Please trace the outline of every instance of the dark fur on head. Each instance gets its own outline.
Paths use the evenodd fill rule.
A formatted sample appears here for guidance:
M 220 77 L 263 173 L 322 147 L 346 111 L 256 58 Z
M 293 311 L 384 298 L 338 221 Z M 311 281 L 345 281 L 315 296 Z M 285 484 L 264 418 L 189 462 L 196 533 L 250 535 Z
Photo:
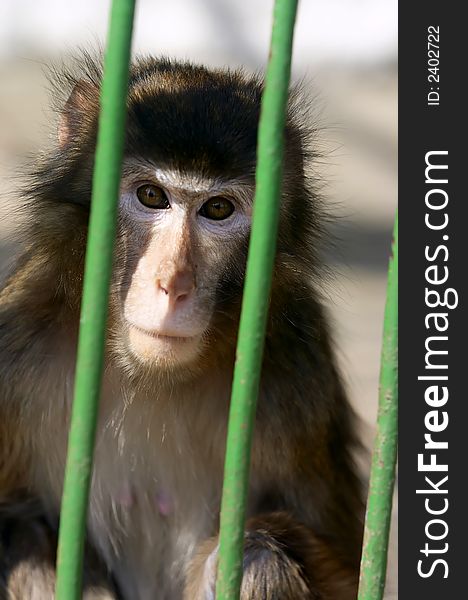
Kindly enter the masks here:
M 246 74 L 243 70 L 210 69 L 187 62 L 179 62 L 166 59 L 138 58 L 131 67 L 129 79 L 128 113 L 125 156 L 149 160 L 168 169 L 222 178 L 227 174 L 234 179 L 253 183 L 255 174 L 257 133 L 263 82 L 260 77 Z M 33 173 L 27 191 L 27 197 L 35 197 L 35 204 L 42 200 L 90 207 L 93 161 L 96 138 L 102 71 L 102 61 L 83 51 L 72 65 L 51 70 L 49 74 L 56 109 L 60 114 L 59 137 L 62 141 L 46 155 Z M 281 222 L 278 251 L 292 252 L 310 268 L 317 268 L 313 254 L 316 243 L 311 246 L 311 239 L 317 240 L 322 233 L 323 208 L 308 174 L 311 162 L 318 157 L 314 127 L 310 124 L 308 104 L 298 85 L 291 92 L 285 134 L 283 187 L 285 195 L 283 211 L 287 213 Z M 291 246 L 291 235 L 298 247 Z
M 218 178 L 229 177 L 253 186 L 256 162 L 256 144 L 263 81 L 259 77 L 247 74 L 242 70 L 217 70 L 167 59 L 140 58 L 130 67 L 125 157 L 133 157 L 170 169 Z M 56 279 L 54 294 L 66 294 L 65 304 L 76 306 L 82 279 L 75 276 L 83 270 L 83 238 L 86 232 L 90 202 L 102 71 L 101 61 L 84 52 L 70 66 L 50 71 L 55 108 L 59 112 L 58 141 L 34 169 L 24 196 L 28 208 L 36 215 L 30 220 L 37 246 L 49 248 L 61 256 L 65 267 Z M 314 146 L 315 134 L 303 93 L 298 85 L 291 93 L 285 132 L 283 191 L 274 282 L 288 282 L 288 288 L 296 290 L 299 296 L 324 274 L 318 256 L 323 235 L 324 210 L 309 173 L 311 162 L 319 155 Z M 221 277 L 218 292 L 219 310 L 211 329 L 230 340 L 235 339 L 247 251 L 246 242 L 240 250 L 243 258 L 227 265 Z M 272 321 L 284 318 L 286 309 L 289 319 L 300 327 L 301 318 L 285 308 L 283 297 L 278 315 L 272 314 Z M 70 221 L 68 227 L 56 227 L 55 222 Z M 117 253 L 122 243 L 118 236 L 116 244 Z M 51 208 L 55 218 L 50 221 Z

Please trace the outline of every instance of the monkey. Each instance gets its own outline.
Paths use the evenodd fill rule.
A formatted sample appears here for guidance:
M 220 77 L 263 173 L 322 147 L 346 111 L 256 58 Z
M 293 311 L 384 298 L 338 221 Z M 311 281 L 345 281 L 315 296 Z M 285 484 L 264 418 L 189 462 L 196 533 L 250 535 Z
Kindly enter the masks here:
M 216 69 L 166 58 L 139 57 L 130 65 L 126 127 L 103 375 L 87 524 L 84 597 L 131 600 L 207 600 L 215 597 L 219 545 L 218 533 L 227 422 L 255 188 L 256 147 L 263 79 L 240 69 Z M 241 591 L 241 600 L 350 600 L 356 598 L 363 524 L 362 484 L 352 456 L 359 444 L 354 416 L 336 360 L 329 321 L 321 292 L 324 272 L 319 247 L 326 234 L 326 211 L 311 166 L 318 153 L 313 125 L 308 122 L 304 93 L 292 86 L 286 119 L 279 228 L 252 451 Z M 21 231 L 22 251 L 0 294 L 0 598 L 54 598 L 55 552 L 72 398 L 83 272 L 102 81 L 102 63 L 83 52 L 76 70 L 65 68 L 54 77 L 60 113 L 55 141 L 35 161 L 16 200 L 24 217 Z

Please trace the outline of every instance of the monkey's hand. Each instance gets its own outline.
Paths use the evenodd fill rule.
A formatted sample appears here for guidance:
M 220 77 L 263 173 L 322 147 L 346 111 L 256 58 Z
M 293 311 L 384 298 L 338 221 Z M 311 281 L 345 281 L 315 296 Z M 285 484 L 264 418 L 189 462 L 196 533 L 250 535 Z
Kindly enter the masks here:
M 0 600 L 55 600 L 55 558 L 57 538 L 56 533 L 48 524 L 38 502 L 31 500 L 21 500 L 13 502 L 0 503 Z M 115 600 L 117 597 L 104 569 L 98 560 L 88 551 L 85 561 L 83 600 Z
M 245 537 L 241 600 L 355 600 L 357 592 L 357 578 L 352 569 L 343 567 L 328 545 L 313 534 L 309 529 L 298 523 L 285 513 L 273 513 L 252 519 L 248 522 Z M 218 558 L 218 539 L 214 538 L 203 544 L 192 563 L 186 585 L 185 600 L 214 600 Z

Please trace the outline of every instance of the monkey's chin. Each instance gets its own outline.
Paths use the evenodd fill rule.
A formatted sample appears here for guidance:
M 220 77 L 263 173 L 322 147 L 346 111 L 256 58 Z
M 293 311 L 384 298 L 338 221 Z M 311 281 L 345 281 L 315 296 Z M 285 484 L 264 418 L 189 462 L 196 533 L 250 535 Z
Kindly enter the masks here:
M 134 356 L 147 365 L 153 365 L 160 368 L 170 368 L 175 366 L 192 362 L 198 355 L 200 351 L 201 341 L 201 335 L 186 337 L 179 337 L 160 334 L 137 327 L 131 325 L 128 330 L 128 341 L 129 347 Z

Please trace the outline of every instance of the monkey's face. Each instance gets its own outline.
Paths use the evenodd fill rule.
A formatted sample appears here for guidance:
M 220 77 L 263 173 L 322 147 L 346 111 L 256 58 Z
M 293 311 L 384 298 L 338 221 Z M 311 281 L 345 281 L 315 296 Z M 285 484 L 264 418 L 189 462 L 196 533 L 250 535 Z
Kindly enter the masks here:
M 214 359 L 232 358 L 236 339 L 247 251 L 254 186 L 257 134 L 262 86 L 262 81 L 241 71 L 222 71 L 159 59 L 141 59 L 130 69 L 126 132 L 119 215 L 119 234 L 116 246 L 109 339 L 116 355 L 162 370 L 179 366 L 212 365 Z M 100 69 L 86 56 L 84 77 L 65 76 L 75 84 L 61 112 L 58 138 L 60 147 L 45 166 L 35 193 L 50 202 L 77 204 L 80 216 L 90 203 L 93 160 L 99 109 Z M 300 256 L 309 220 L 303 172 L 304 155 L 300 127 L 295 123 L 293 110 L 285 131 L 284 196 L 279 226 L 278 254 Z
M 202 352 L 213 332 L 226 288 L 234 285 L 233 280 L 241 279 L 239 271 L 243 271 L 245 260 L 244 255 L 250 224 L 252 188 L 188 175 L 183 176 L 174 170 L 164 170 L 133 162 L 125 166 L 120 205 L 120 230 L 116 276 L 120 339 L 135 358 L 149 366 L 169 367 L 193 362 Z

